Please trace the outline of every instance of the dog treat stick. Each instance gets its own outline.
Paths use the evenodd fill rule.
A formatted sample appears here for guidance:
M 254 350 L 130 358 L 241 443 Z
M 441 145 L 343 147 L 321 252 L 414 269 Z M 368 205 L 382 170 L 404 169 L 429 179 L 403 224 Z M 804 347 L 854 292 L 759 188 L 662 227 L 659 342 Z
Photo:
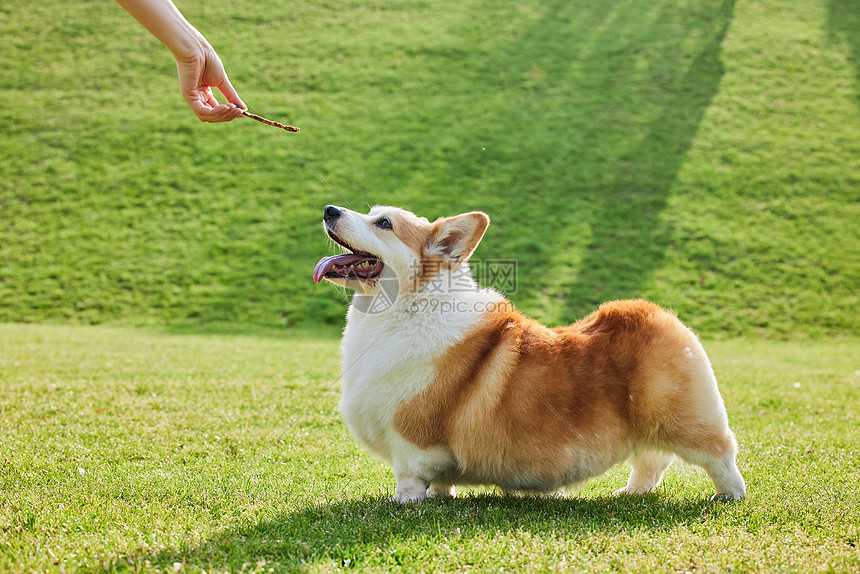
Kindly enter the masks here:
M 272 121 L 255 114 L 251 113 L 247 111 L 243 111 L 243 115 L 267 125 L 283 129 L 290 132 L 298 132 L 299 128 L 297 127 L 286 125 L 278 122 Z

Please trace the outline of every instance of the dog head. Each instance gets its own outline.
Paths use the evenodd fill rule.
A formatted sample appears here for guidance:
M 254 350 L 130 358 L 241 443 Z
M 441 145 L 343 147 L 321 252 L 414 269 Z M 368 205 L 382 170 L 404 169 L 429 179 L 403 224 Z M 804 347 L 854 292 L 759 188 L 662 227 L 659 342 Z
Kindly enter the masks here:
M 314 280 L 318 282 L 323 279 L 362 293 L 368 293 L 379 287 L 380 280 L 385 277 L 396 278 L 399 293 L 418 290 L 441 272 L 454 270 L 466 261 L 478 245 L 489 225 L 489 217 L 481 212 L 471 212 L 430 222 L 400 208 L 377 206 L 365 214 L 330 205 L 325 207 L 323 219 L 325 231 L 331 239 L 347 251 L 343 254 L 322 258 L 314 269 Z

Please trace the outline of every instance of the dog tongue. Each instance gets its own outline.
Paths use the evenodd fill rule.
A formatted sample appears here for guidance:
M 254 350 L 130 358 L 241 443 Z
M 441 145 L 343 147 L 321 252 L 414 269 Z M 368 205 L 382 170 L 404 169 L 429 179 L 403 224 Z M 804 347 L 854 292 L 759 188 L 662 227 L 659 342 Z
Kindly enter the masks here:
M 344 254 L 340 255 L 332 256 L 322 258 L 315 267 L 313 276 L 315 282 L 319 283 L 324 278 L 325 274 L 331 271 L 336 271 L 336 266 L 350 266 L 358 264 L 364 261 L 371 260 L 375 261 L 374 259 L 359 255 L 353 254 Z

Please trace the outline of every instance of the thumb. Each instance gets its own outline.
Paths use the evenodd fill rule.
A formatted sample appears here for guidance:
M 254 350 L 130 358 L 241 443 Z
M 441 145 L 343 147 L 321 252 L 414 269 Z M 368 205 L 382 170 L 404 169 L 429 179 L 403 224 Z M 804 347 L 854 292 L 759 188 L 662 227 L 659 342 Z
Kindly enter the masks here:
M 225 97 L 229 103 L 234 104 L 243 110 L 247 110 L 247 107 L 239 96 L 235 89 L 233 87 L 228 78 L 225 75 L 224 81 L 217 87 Z

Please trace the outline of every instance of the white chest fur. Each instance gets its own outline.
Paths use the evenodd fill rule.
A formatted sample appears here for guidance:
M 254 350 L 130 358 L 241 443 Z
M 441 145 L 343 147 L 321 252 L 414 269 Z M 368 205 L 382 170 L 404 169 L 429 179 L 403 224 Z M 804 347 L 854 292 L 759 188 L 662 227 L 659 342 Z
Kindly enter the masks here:
M 422 391 L 434 378 L 434 362 L 473 329 L 489 306 L 502 300 L 500 295 L 492 291 L 477 291 L 468 293 L 450 294 L 430 294 L 421 292 L 402 295 L 391 308 L 381 313 L 369 314 L 350 307 L 343 339 L 343 390 L 341 408 L 346 422 L 353 434 L 370 450 L 390 462 L 393 450 L 401 440 L 393 428 L 393 417 L 400 403 Z

